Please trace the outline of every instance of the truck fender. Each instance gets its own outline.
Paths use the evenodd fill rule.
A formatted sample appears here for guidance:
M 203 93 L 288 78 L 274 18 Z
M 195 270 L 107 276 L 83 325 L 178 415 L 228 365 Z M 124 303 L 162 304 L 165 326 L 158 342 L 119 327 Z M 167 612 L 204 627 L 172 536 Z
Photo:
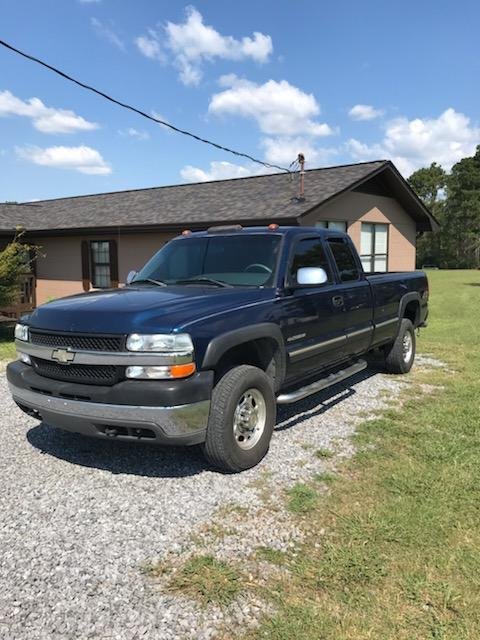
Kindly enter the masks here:
M 231 331 L 225 333 L 212 339 L 206 349 L 202 364 L 202 369 L 210 369 L 215 367 L 225 353 L 233 347 L 262 338 L 267 338 L 272 339 L 278 344 L 278 349 L 276 353 L 277 379 L 277 385 L 281 383 L 285 377 L 286 365 L 286 353 L 283 336 L 279 326 L 273 323 L 266 322 L 241 328 Z
M 410 302 L 415 301 L 419 303 L 419 309 L 421 304 L 421 295 L 417 292 L 409 292 L 403 296 L 400 300 L 399 307 L 399 325 L 400 327 L 400 322 L 404 316 L 406 307 Z

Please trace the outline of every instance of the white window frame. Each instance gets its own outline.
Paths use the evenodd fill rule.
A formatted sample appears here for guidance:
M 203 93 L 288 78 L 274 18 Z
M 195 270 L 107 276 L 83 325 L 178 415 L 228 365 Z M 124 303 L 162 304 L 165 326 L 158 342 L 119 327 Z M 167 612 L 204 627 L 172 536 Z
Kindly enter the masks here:
M 385 272 L 388 272 L 389 248 L 389 237 L 390 225 L 387 223 L 361 222 L 361 230 L 360 239 L 364 225 L 368 225 L 372 227 L 371 246 L 371 252 L 367 254 L 363 254 L 361 246 L 361 239 L 360 242 L 360 258 L 365 271 L 370 272 L 375 272 L 375 261 L 378 259 L 385 259 Z M 386 253 L 376 253 L 376 234 L 379 226 L 386 228 Z M 369 269 L 365 268 L 365 261 L 369 260 Z

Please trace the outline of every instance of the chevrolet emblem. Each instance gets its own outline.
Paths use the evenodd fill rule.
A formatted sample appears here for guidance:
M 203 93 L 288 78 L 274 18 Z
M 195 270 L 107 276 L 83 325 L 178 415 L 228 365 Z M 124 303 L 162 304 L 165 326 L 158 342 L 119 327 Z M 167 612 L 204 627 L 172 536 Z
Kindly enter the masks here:
M 67 364 L 73 361 L 75 357 L 75 353 L 69 351 L 65 349 L 57 349 L 52 352 L 52 359 L 63 364 Z

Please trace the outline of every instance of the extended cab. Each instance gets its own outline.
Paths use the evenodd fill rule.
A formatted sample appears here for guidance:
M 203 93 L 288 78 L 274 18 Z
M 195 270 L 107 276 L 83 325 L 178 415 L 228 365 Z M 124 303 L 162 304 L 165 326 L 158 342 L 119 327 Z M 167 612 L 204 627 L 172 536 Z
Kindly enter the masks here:
M 56 300 L 40 307 L 16 325 L 16 345 L 20 359 L 8 365 L 7 376 L 13 399 L 24 412 L 51 425 L 97 437 L 168 444 L 202 444 L 208 460 L 222 470 L 239 471 L 257 464 L 267 452 L 275 422 L 276 404 L 296 401 L 355 374 L 367 367 L 362 357 L 376 347 L 383 351 L 388 372 L 408 373 L 415 358 L 415 329 L 427 323 L 428 283 L 423 272 L 365 274 L 353 243 L 346 234 L 316 228 L 292 227 L 243 228 L 237 225 L 195 233 L 186 232 L 165 245 L 139 272 L 130 274 L 126 287 L 89 293 Z

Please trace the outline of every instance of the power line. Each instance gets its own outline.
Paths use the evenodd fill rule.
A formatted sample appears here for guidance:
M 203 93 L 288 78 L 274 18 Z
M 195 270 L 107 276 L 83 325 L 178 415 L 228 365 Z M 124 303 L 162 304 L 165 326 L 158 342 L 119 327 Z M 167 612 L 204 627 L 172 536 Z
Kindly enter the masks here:
M 23 57 L 44 67 L 71 82 L 102 97 L 111 102 L 119 106 L 166 127 L 176 132 L 189 137 L 223 151 L 227 152 L 236 156 L 245 158 L 255 163 L 271 169 L 277 169 L 284 172 L 290 173 L 290 169 L 262 161 L 248 154 L 234 150 L 177 127 L 170 123 L 153 116 L 133 106 L 116 99 L 102 91 L 70 76 L 64 72 L 40 59 L 23 51 L 0 39 L 0 45 L 18 54 Z

